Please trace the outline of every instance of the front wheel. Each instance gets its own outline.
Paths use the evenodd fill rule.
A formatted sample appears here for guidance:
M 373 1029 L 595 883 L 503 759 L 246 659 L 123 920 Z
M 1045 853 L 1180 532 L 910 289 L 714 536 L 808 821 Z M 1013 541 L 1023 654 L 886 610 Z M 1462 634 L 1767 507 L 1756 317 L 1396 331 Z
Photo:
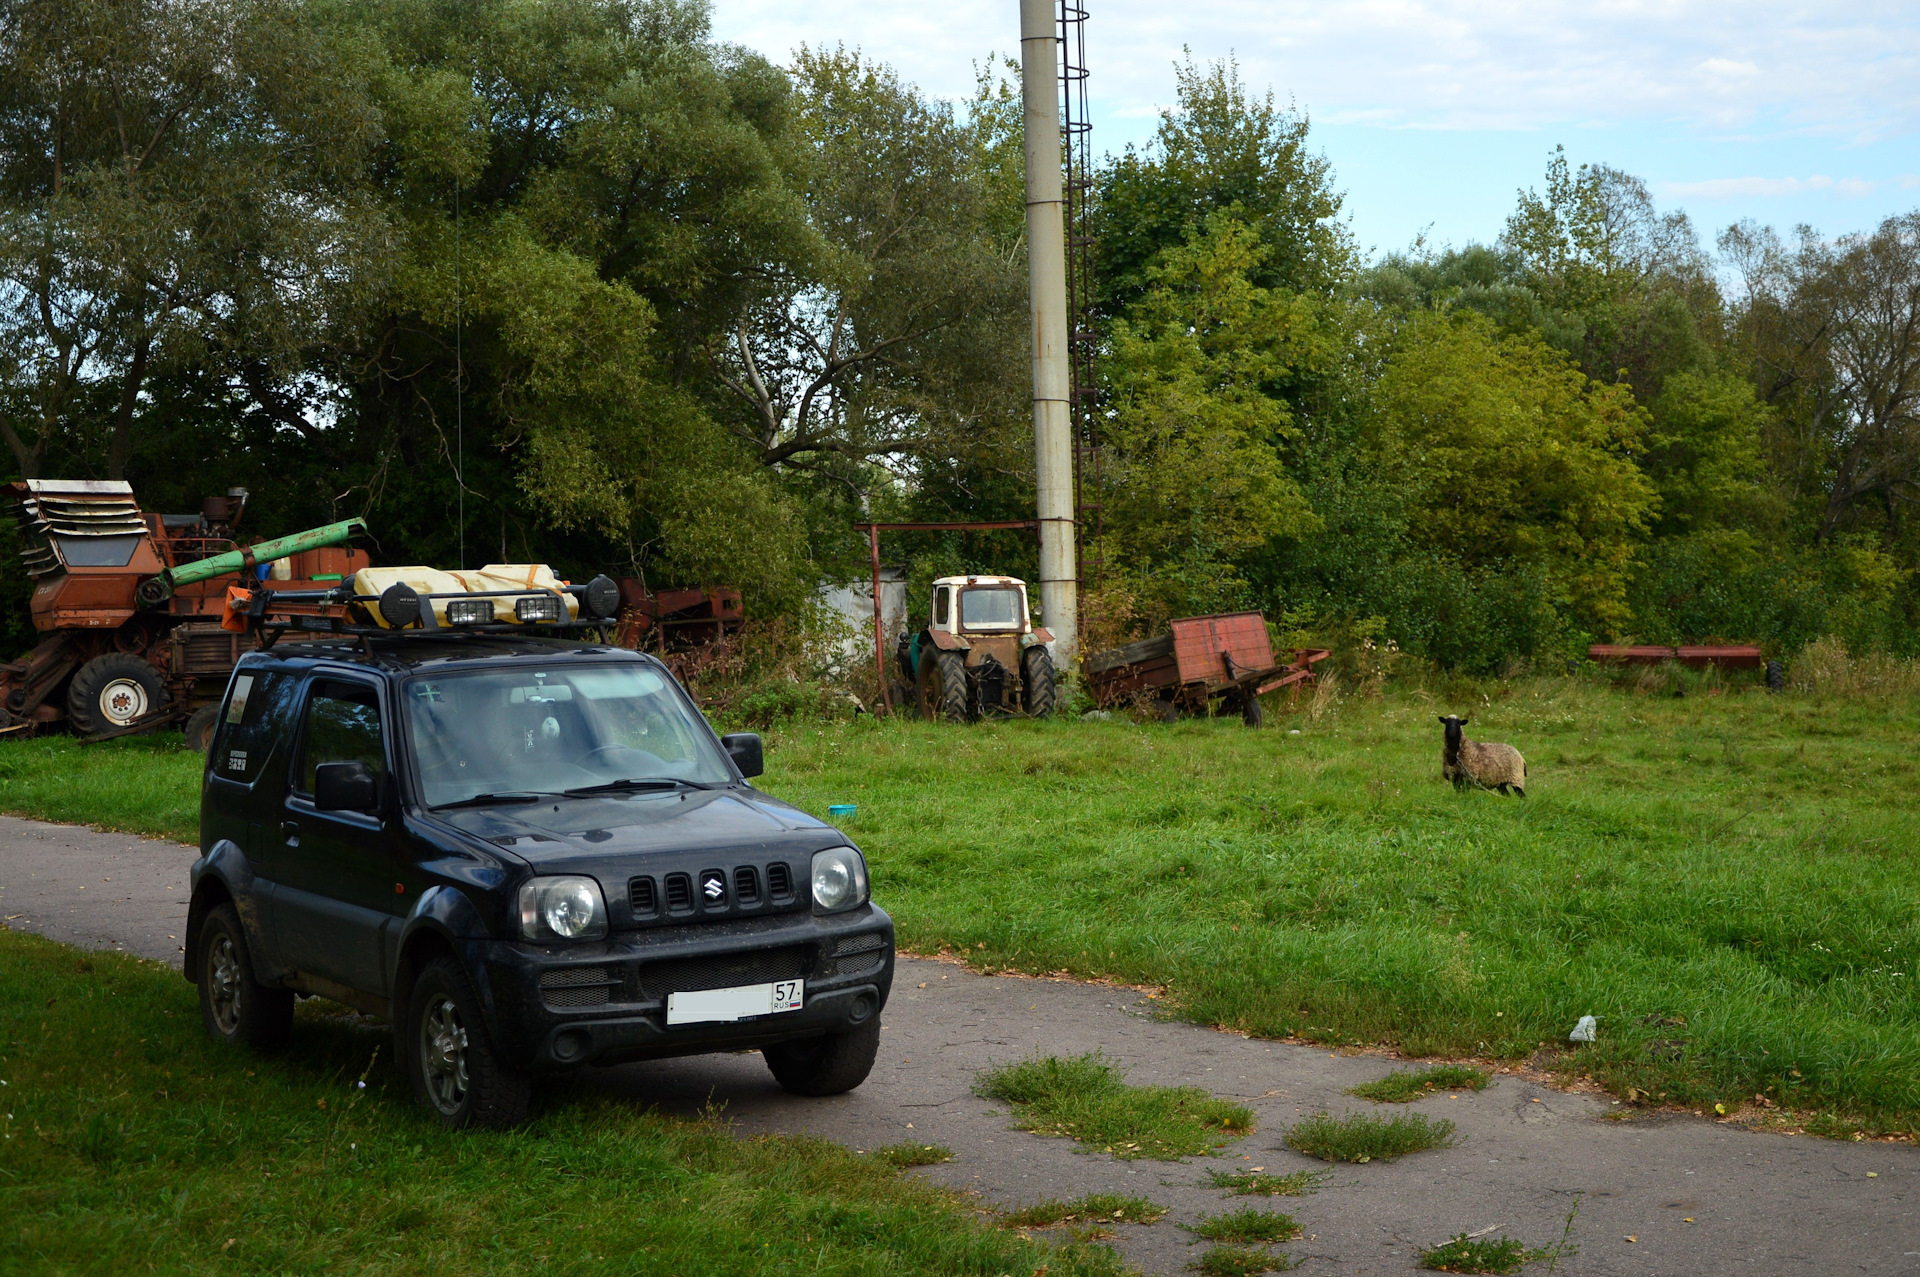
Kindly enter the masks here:
M 200 707 L 189 716 L 183 728 L 184 739 L 188 747 L 203 754 L 207 752 L 216 729 L 220 707 L 217 703 Z
M 203 922 L 195 968 L 204 1026 L 212 1039 L 230 1045 L 247 1045 L 267 1051 L 284 1045 L 291 1034 L 295 997 L 292 991 L 259 985 L 238 912 L 230 902 L 215 908 Z
M 417 1098 L 437 1115 L 448 1129 L 479 1127 L 508 1130 L 524 1120 L 531 1095 L 531 1078 L 506 1063 L 487 1031 L 477 997 L 463 968 L 451 956 L 433 960 L 421 971 L 412 988 L 408 1013 L 398 1036 L 408 1056 L 407 1068 Z
M 1021 655 L 1021 662 L 1026 711 L 1030 717 L 1049 717 L 1057 707 L 1057 686 L 1055 670 L 1051 656 L 1044 646 L 1035 645 L 1024 650 Z
M 816 1097 L 840 1094 L 859 1086 L 868 1076 L 875 1061 L 879 1043 L 880 1021 L 876 1018 L 853 1030 L 765 1047 L 762 1052 L 770 1071 L 783 1089 L 795 1095 Z

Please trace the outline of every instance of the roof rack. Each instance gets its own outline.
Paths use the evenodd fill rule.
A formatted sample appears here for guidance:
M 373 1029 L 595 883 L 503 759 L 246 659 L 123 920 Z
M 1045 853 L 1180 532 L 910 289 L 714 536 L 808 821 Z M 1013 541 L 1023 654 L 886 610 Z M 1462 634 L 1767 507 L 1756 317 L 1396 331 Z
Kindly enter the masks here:
M 581 585 L 523 587 L 511 590 L 422 593 L 399 581 L 377 596 L 358 595 L 349 584 L 323 590 L 277 591 L 265 587 L 230 591 L 230 602 L 244 630 L 257 634 L 262 646 L 270 649 L 288 630 L 324 636 L 357 636 L 367 648 L 372 639 L 409 640 L 479 634 L 528 636 L 571 631 L 601 631 L 601 641 L 611 641 L 610 630 L 620 607 L 619 587 L 604 573 Z M 494 620 L 454 620 L 450 605 L 448 622 L 439 621 L 433 603 L 497 599 L 514 599 L 513 621 L 500 621 L 497 607 L 484 609 Z M 348 609 L 348 615 L 273 615 L 274 606 L 283 602 Z M 376 610 L 385 625 L 353 621 L 351 612 Z M 575 597 L 577 615 L 569 614 L 567 595 Z

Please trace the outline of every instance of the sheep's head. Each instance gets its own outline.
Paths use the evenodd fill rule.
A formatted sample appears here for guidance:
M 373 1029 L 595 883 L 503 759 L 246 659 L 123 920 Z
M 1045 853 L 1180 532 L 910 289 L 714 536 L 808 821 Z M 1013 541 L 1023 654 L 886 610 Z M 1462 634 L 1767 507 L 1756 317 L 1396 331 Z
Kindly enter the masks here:
M 1439 721 L 1445 726 L 1445 740 L 1449 750 L 1457 750 L 1463 737 L 1463 729 L 1468 720 L 1457 716 L 1440 716 Z

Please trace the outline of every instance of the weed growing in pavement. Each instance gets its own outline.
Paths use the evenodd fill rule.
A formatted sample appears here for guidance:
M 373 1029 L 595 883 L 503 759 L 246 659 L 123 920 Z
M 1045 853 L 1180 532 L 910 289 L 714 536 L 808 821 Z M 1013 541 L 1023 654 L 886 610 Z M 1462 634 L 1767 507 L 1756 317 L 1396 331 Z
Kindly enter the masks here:
M 1484 1090 L 1489 1082 L 1489 1074 L 1484 1070 L 1470 1066 L 1442 1065 L 1422 1069 L 1396 1070 L 1385 1077 L 1350 1088 L 1346 1092 L 1357 1097 L 1385 1103 L 1404 1103 L 1419 1099 L 1439 1091 Z
M 1128 1086 L 1117 1066 L 1097 1053 L 1066 1059 L 1041 1055 L 984 1070 L 973 1086 L 976 1094 L 1008 1103 L 1013 1109 L 1016 1127 L 1043 1135 L 1069 1137 L 1124 1159 L 1150 1158 L 1171 1161 L 1209 1153 L 1252 1130 L 1253 1112 L 1243 1105 L 1219 1099 L 1196 1087 Z
M 527 1126 L 512 1132 L 448 1132 L 416 1102 L 398 1069 L 366 1066 L 377 1035 L 345 1016 L 296 1015 L 291 1049 L 268 1056 L 207 1041 L 194 989 L 166 965 L 113 954 L 78 956 L 72 948 L 0 928 L 0 1074 L 10 1120 L 0 1143 L 0 1217 L 9 1220 L 0 1271 L 191 1271 L 215 1267 L 266 1273 L 352 1269 L 369 1277 L 425 1272 L 530 1272 L 557 1266 L 584 1273 L 776 1273 L 806 1270 L 908 1274 L 1034 1272 L 1119 1277 L 1123 1267 L 1108 1250 L 1025 1239 L 985 1225 L 958 1195 L 821 1139 L 739 1136 L 723 1121 L 677 1119 L 564 1082 L 542 1088 Z
M 1431 1270 L 1463 1274 L 1491 1274 L 1502 1277 L 1520 1273 L 1525 1264 L 1553 1257 L 1553 1250 L 1531 1249 L 1511 1238 L 1473 1238 L 1461 1233 L 1441 1245 L 1422 1251 L 1419 1257 L 1420 1267 Z
M 1288 1271 L 1297 1266 L 1296 1261 L 1284 1252 L 1274 1252 L 1237 1245 L 1214 1245 L 1203 1253 L 1199 1259 L 1189 1264 L 1189 1268 L 1208 1277 L 1251 1277 L 1256 1274 Z
M 952 1160 L 953 1154 L 949 1148 L 941 1145 L 905 1142 L 874 1148 L 868 1155 L 886 1164 L 902 1170 L 913 1167 L 938 1164 Z
M 1032 1204 L 1001 1215 L 1001 1224 L 1014 1228 L 1044 1228 L 1069 1223 L 1093 1223 L 1120 1222 L 1150 1224 L 1167 1215 L 1167 1209 L 1143 1198 L 1109 1194 L 1094 1194 L 1069 1202 L 1052 1199 Z
M 1386 1118 L 1362 1114 L 1348 1114 L 1336 1120 L 1324 1112 L 1297 1123 L 1285 1133 L 1285 1143 L 1301 1153 L 1331 1161 L 1364 1163 L 1375 1160 L 1390 1161 L 1414 1152 L 1451 1146 L 1455 1142 L 1453 1122 L 1445 1119 L 1434 1120 L 1415 1111 Z
M 1301 1225 L 1288 1214 L 1251 1208 L 1205 1218 L 1196 1224 L 1184 1227 L 1194 1234 L 1211 1241 L 1234 1243 L 1278 1243 L 1292 1240 L 1303 1233 Z
M 1302 1170 L 1282 1175 L 1267 1173 L 1257 1168 L 1253 1170 L 1225 1172 L 1213 1169 L 1208 1172 L 1212 1187 L 1228 1190 L 1238 1196 L 1304 1196 L 1318 1191 L 1322 1182 L 1331 1176 L 1331 1172 Z

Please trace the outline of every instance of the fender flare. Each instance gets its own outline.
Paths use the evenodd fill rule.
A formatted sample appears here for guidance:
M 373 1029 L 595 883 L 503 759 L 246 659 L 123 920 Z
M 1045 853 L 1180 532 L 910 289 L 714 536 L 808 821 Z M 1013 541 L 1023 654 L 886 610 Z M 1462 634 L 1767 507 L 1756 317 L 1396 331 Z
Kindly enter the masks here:
M 391 1018 L 397 1025 L 405 1014 L 405 992 L 410 986 L 413 973 L 409 952 L 423 935 L 431 934 L 463 963 L 480 999 L 491 1029 L 498 1038 L 496 1003 L 490 981 L 478 951 L 491 936 L 478 910 L 464 893 L 451 886 L 435 884 L 423 892 L 403 922 L 394 947 L 394 965 L 389 975 Z
M 183 978 L 196 984 L 198 946 L 203 925 L 217 895 L 231 900 L 240 916 L 257 973 L 271 979 L 275 974 L 265 970 L 272 964 L 260 960 L 269 952 L 261 945 L 262 926 L 256 889 L 257 876 L 245 852 L 230 839 L 220 839 L 193 864 L 190 875 L 190 904 L 183 940 Z
M 966 639 L 943 630 L 931 629 L 926 632 L 937 649 L 948 651 L 969 651 L 971 645 Z

